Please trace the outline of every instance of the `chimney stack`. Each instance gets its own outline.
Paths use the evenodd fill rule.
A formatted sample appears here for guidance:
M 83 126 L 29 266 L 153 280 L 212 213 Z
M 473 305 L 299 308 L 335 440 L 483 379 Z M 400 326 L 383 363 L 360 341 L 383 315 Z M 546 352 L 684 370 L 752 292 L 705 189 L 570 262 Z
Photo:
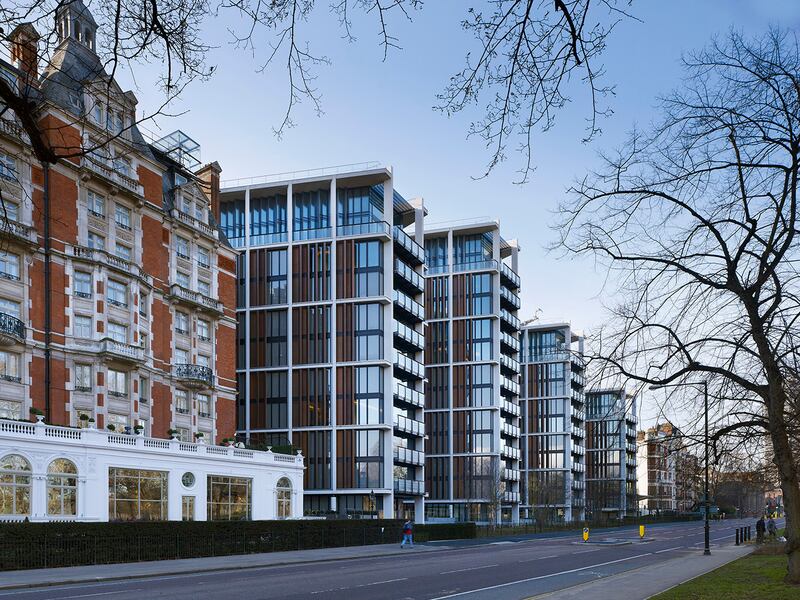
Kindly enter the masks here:
M 218 162 L 215 161 L 200 168 L 196 173 L 197 177 L 204 183 L 205 191 L 209 195 L 211 211 L 217 224 L 220 220 L 219 208 L 220 180 L 221 168 Z
M 38 42 L 40 38 L 39 34 L 31 23 L 22 23 L 15 28 L 8 37 L 11 43 L 11 60 L 13 65 L 22 73 L 24 78 L 21 82 L 21 87 L 30 85 L 36 87 L 38 84 Z

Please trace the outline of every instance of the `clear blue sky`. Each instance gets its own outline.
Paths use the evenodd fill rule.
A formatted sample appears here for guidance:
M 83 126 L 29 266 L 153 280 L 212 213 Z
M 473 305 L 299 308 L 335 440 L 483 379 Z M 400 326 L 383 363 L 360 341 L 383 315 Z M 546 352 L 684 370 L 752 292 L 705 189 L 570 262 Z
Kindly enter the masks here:
M 403 50 L 391 52 L 384 63 L 375 21 L 361 19 L 356 23 L 357 43 L 343 41 L 335 19 L 326 12 L 328 1 L 318 0 L 318 14 L 302 28 L 317 52 L 327 54 L 334 63 L 318 70 L 325 114 L 318 118 L 307 104 L 294 113 L 298 125 L 278 141 L 271 133 L 282 117 L 287 95 L 285 73 L 280 68 L 258 74 L 259 58 L 230 47 L 223 19 L 208 22 L 208 35 L 217 47 L 209 58 L 218 67 L 211 82 L 194 84 L 173 109 L 189 111 L 178 118 L 160 120 L 164 133 L 180 127 L 201 144 L 203 161 L 218 160 L 223 167 L 223 179 L 373 160 L 394 166 L 397 189 L 407 197 L 424 196 L 432 220 L 444 220 L 485 215 L 500 218 L 504 237 L 519 239 L 523 251 L 520 257 L 523 282 L 523 318 L 529 318 L 540 308 L 542 320 L 570 320 L 575 328 L 588 330 L 604 321 L 603 302 L 612 302 L 592 261 L 561 260 L 544 249 L 554 238 L 552 213 L 571 182 L 592 168 L 598 150 L 614 148 L 634 123 L 643 126 L 658 116 L 654 109 L 657 96 L 679 84 L 681 53 L 703 46 L 713 34 L 735 27 L 756 35 L 772 24 L 796 28 L 800 22 L 800 3 L 796 0 L 635 0 L 631 10 L 642 22 L 626 21 L 615 31 L 603 60 L 609 82 L 616 83 L 615 114 L 602 122 L 604 133 L 589 145 L 581 144 L 588 107 L 585 96 L 578 91 L 572 104 L 560 114 L 556 128 L 534 139 L 537 172 L 526 186 L 513 185 L 518 158 L 514 155 L 488 178 L 477 182 L 471 176 L 480 175 L 488 156 L 480 140 L 464 139 L 472 115 L 464 114 L 449 119 L 432 110 L 436 94 L 463 63 L 465 51 L 475 43 L 459 26 L 467 5 L 488 4 L 480 0 L 429 0 L 411 23 L 396 18 L 393 25 Z M 152 109 L 159 98 L 143 84 L 136 92 L 142 108 Z M 263 56 L 267 44 L 262 41 L 257 51 Z

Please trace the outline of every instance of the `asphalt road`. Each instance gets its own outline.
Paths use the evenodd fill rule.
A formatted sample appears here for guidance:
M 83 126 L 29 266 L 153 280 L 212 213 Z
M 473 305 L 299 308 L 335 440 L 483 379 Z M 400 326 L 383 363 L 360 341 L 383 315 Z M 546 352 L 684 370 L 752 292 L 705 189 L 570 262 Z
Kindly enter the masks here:
M 632 543 L 622 545 L 580 544 L 577 535 L 530 538 L 522 536 L 454 547 L 449 541 L 441 551 L 421 553 L 409 549 L 402 555 L 286 566 L 146 578 L 111 582 L 82 584 L 2 592 L 0 599 L 31 600 L 78 600 L 206 599 L 243 598 L 250 600 L 317 598 L 327 600 L 442 600 L 452 598 L 468 600 L 490 600 L 521 599 L 649 565 L 668 561 L 682 553 L 702 555 L 703 531 L 701 522 L 649 526 L 645 541 L 639 541 L 638 528 L 630 527 L 593 536 L 592 541 L 609 538 Z M 754 519 L 711 523 L 711 546 L 734 544 L 735 526 L 754 525 Z M 124 574 L 125 565 L 120 565 L 120 573 Z

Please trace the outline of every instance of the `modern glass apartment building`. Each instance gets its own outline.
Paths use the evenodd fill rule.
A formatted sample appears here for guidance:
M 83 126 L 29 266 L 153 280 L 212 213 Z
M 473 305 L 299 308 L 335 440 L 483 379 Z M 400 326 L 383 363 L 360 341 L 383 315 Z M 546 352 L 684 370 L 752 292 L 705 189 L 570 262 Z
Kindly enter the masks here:
M 627 393 L 624 388 L 590 390 L 586 394 L 586 501 L 586 517 L 597 521 L 617 519 L 637 514 L 637 448 L 636 444 L 637 400 L 635 395 Z
M 276 445 L 291 443 L 301 448 L 306 459 L 304 513 L 309 514 L 413 516 L 420 522 L 423 517 L 424 454 L 423 389 L 424 251 L 421 243 L 424 211 L 421 200 L 409 202 L 394 190 L 391 168 L 372 167 L 317 177 L 311 176 L 281 181 L 251 180 L 227 186 L 221 193 L 220 226 L 233 246 L 242 249 L 238 261 L 237 317 L 238 435 L 253 444 Z
M 498 222 L 488 221 L 424 231 L 427 268 L 425 302 L 427 327 L 425 352 L 426 380 L 426 514 L 429 519 L 467 521 L 515 521 L 519 520 L 520 438 L 519 374 L 519 277 L 516 273 L 519 249 L 515 241 L 508 242 L 501 237 Z
M 521 333 L 521 347 L 520 354 L 522 366 L 521 398 L 522 418 L 522 472 L 521 485 L 523 517 L 542 522 L 559 522 L 585 519 L 585 457 L 584 338 L 574 332 L 568 323 L 523 325 Z

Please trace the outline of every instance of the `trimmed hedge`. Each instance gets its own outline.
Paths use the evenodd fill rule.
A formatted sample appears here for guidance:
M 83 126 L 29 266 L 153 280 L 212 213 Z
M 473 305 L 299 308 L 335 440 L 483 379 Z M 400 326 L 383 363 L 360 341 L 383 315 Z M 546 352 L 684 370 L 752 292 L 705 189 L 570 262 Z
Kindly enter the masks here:
M 400 543 L 403 520 L 299 520 L 295 521 L 178 522 L 72 523 L 0 523 L 0 571 L 205 557 L 392 543 Z M 415 527 L 415 538 L 421 541 L 476 537 L 474 523 L 447 525 L 420 525 Z

